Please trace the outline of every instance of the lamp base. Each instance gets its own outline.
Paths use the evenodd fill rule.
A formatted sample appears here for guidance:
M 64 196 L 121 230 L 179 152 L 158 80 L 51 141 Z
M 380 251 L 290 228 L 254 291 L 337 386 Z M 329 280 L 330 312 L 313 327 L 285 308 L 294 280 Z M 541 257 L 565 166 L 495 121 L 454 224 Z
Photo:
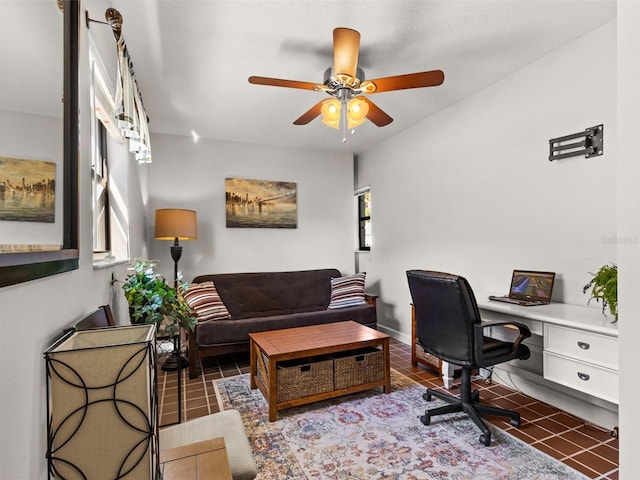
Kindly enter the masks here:
M 182 355 L 181 340 L 181 335 L 182 333 L 179 328 L 179 334 L 173 337 L 173 350 L 170 356 L 166 359 L 164 363 L 161 367 L 162 370 L 167 371 L 171 371 L 180 370 L 186 367 L 189 363 L 188 358 Z
M 188 359 L 181 355 L 173 354 L 167 358 L 161 367 L 162 370 L 167 371 L 175 371 L 179 369 L 183 369 L 187 367 L 189 363 Z

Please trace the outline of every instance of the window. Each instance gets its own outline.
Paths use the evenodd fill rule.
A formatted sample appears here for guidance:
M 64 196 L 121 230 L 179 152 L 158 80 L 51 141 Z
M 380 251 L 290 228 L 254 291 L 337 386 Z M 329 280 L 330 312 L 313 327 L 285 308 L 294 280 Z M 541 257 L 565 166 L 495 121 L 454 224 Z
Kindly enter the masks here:
M 91 190 L 93 237 L 93 264 L 95 269 L 118 262 L 126 262 L 129 257 L 129 212 L 127 206 L 127 189 L 128 175 L 131 156 L 126 143 L 122 138 L 114 120 L 115 105 L 113 92 L 106 69 L 101 61 L 94 43 L 90 37 L 90 56 L 91 80 L 90 84 L 91 94 L 91 146 L 92 150 L 91 167 Z
M 371 231 L 371 211 L 370 192 L 367 188 L 366 191 L 357 192 L 358 211 L 359 239 L 359 251 L 371 251 L 371 242 L 372 238 Z
M 109 179 L 107 147 L 107 130 L 100 120 L 96 118 L 95 143 L 96 143 L 95 154 L 93 155 L 91 172 L 92 180 L 92 205 L 93 227 L 93 255 L 109 254 L 111 250 L 110 219 L 109 196 Z

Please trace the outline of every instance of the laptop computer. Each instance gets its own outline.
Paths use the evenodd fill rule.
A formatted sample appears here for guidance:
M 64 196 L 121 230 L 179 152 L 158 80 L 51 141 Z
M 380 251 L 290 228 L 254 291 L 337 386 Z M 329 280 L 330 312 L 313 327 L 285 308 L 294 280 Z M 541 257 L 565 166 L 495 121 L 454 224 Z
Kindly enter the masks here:
M 500 296 L 489 296 L 490 300 L 498 301 L 508 303 L 524 306 L 532 306 L 550 304 L 555 277 L 555 272 L 530 271 L 524 270 L 514 270 L 508 295 Z

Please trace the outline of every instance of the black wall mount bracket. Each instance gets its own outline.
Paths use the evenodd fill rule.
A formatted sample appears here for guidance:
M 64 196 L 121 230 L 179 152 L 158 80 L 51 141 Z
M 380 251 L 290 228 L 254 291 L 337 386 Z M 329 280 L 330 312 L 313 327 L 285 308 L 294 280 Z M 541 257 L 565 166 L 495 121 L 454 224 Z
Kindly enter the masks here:
M 584 154 L 585 158 L 596 156 L 601 156 L 603 153 L 603 142 L 604 128 L 602 124 L 585 129 L 585 131 L 556 138 L 549 139 L 549 161 L 558 160 L 565 158 Z M 579 138 L 583 138 L 580 142 L 565 143 Z

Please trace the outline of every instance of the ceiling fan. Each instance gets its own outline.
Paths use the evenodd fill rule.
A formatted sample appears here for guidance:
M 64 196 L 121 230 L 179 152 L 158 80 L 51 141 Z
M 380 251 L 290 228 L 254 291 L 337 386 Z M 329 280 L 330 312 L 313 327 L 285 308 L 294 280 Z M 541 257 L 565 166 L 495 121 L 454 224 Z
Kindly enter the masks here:
M 343 127 L 343 142 L 346 142 L 346 128 L 353 129 L 368 119 L 376 125 L 383 128 L 394 120 L 364 95 L 405 89 L 435 86 L 441 85 L 444 80 L 444 73 L 440 70 L 422 72 L 365 80 L 364 71 L 358 67 L 358 60 L 360 41 L 360 33 L 355 30 L 347 28 L 335 28 L 333 32 L 333 46 L 334 64 L 325 71 L 323 84 L 257 76 L 250 76 L 248 81 L 252 84 L 293 88 L 325 92 L 332 97 L 319 102 L 293 122 L 296 125 L 306 125 L 321 114 L 324 123 L 334 128 Z

